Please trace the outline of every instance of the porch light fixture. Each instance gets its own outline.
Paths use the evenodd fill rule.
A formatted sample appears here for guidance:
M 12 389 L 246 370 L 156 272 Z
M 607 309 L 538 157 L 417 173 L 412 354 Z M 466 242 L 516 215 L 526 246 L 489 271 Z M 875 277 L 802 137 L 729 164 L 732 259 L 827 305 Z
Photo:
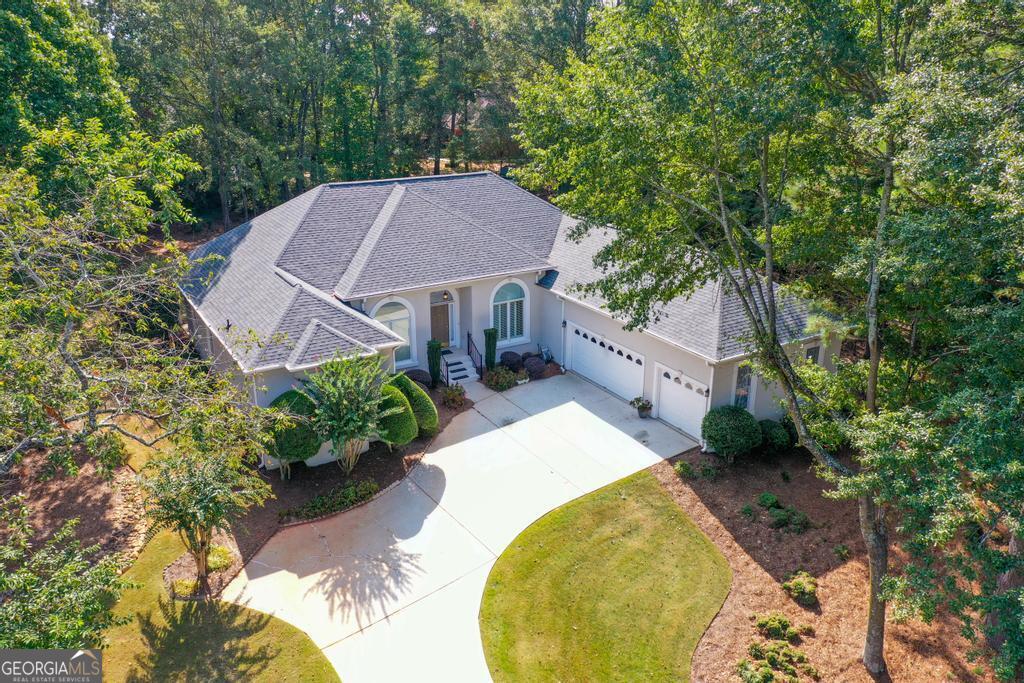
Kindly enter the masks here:
M 450 300 L 451 296 L 448 290 L 444 290 L 442 294 L 442 300 L 446 302 Z

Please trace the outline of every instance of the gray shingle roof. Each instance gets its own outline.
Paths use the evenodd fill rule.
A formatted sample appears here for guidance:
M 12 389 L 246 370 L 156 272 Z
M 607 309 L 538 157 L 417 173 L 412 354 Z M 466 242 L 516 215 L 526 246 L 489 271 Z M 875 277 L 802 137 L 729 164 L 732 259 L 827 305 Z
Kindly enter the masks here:
M 715 361 L 748 353 L 751 328 L 738 297 L 722 283 L 716 281 L 699 288 L 688 297 L 678 297 L 660 308 L 645 330 L 681 347 Z M 551 290 L 599 308 L 604 308 L 604 301 L 599 297 L 578 291 L 577 285 L 594 282 L 604 275 L 593 260 L 598 251 L 614 239 L 612 230 L 590 230 L 580 243 L 570 240 L 567 235 L 577 222 L 567 219 L 560 228 L 550 260 L 557 265 L 557 274 L 546 273 L 542 280 Z M 809 313 L 807 302 L 778 294 L 778 330 L 784 343 L 804 337 Z

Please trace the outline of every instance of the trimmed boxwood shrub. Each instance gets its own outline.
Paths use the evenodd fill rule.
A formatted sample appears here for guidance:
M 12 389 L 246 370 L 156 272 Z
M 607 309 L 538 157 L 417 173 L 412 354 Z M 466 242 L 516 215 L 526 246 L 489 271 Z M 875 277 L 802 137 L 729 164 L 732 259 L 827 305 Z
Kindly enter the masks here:
M 500 364 L 515 373 L 522 369 L 523 365 L 522 357 L 517 352 L 511 351 L 505 351 L 500 356 Z
M 702 436 L 710 449 L 720 456 L 730 461 L 759 447 L 762 441 L 761 429 L 755 417 L 745 409 L 734 406 L 720 406 L 710 410 L 704 417 L 702 423 Z
M 305 394 L 294 389 L 285 392 L 272 401 L 269 407 L 279 409 L 294 416 L 292 424 L 276 431 L 271 449 L 271 455 L 280 461 L 281 473 L 283 478 L 290 476 L 290 463 L 309 459 L 316 455 L 320 448 L 322 441 L 308 418 L 315 411 L 315 403 Z
M 432 339 L 427 342 L 427 348 L 428 370 L 431 378 L 430 387 L 435 388 L 441 380 L 441 365 L 442 347 L 441 342 L 435 339 Z
M 783 425 L 771 419 L 759 420 L 759 424 L 762 436 L 762 446 L 765 451 L 770 454 L 776 454 L 783 453 L 789 450 L 793 444 L 789 433 Z
M 419 436 L 432 436 L 437 433 L 439 425 L 439 418 L 436 406 L 431 398 L 422 387 L 405 374 L 397 374 L 392 382 L 405 396 L 411 406 L 418 428 Z
M 524 356 L 523 366 L 531 380 L 537 380 L 542 378 L 546 369 L 546 363 L 538 356 L 531 356 L 527 358 Z
M 484 353 L 485 367 L 488 371 L 495 369 L 496 359 L 497 333 L 497 328 L 488 328 L 484 329 L 485 349 Z
M 401 446 L 410 442 L 416 437 L 418 430 L 416 419 L 409 401 L 404 394 L 398 387 L 388 384 L 381 387 L 382 398 L 381 408 L 384 412 L 398 407 L 399 411 L 381 418 L 378 429 L 380 439 L 391 446 Z

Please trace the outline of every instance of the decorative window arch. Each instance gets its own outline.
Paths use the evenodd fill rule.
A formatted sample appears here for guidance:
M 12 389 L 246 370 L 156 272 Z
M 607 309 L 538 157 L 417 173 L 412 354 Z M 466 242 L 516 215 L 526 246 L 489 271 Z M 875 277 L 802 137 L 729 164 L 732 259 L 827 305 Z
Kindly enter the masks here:
M 499 283 L 492 292 L 491 300 L 492 308 L 492 317 L 491 324 L 497 331 L 498 346 L 505 346 L 522 343 L 529 340 L 529 291 L 525 284 L 517 279 L 506 279 Z
M 379 322 L 404 339 L 407 343 L 395 349 L 395 368 L 412 366 L 417 364 L 415 348 L 415 324 L 414 309 L 408 301 L 399 297 L 387 297 L 376 304 L 371 311 L 371 317 Z

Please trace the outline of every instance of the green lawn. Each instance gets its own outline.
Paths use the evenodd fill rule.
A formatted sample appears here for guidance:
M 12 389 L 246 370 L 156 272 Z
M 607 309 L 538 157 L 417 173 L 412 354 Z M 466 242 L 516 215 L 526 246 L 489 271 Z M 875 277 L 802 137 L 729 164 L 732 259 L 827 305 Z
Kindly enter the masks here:
M 672 681 L 689 680 L 691 656 L 699 639 L 723 603 L 731 582 L 731 571 L 724 557 L 666 494 L 651 474 L 642 472 L 572 502 L 546 515 L 521 534 L 498 559 L 489 577 L 480 613 L 481 630 L 489 668 L 496 681 Z

